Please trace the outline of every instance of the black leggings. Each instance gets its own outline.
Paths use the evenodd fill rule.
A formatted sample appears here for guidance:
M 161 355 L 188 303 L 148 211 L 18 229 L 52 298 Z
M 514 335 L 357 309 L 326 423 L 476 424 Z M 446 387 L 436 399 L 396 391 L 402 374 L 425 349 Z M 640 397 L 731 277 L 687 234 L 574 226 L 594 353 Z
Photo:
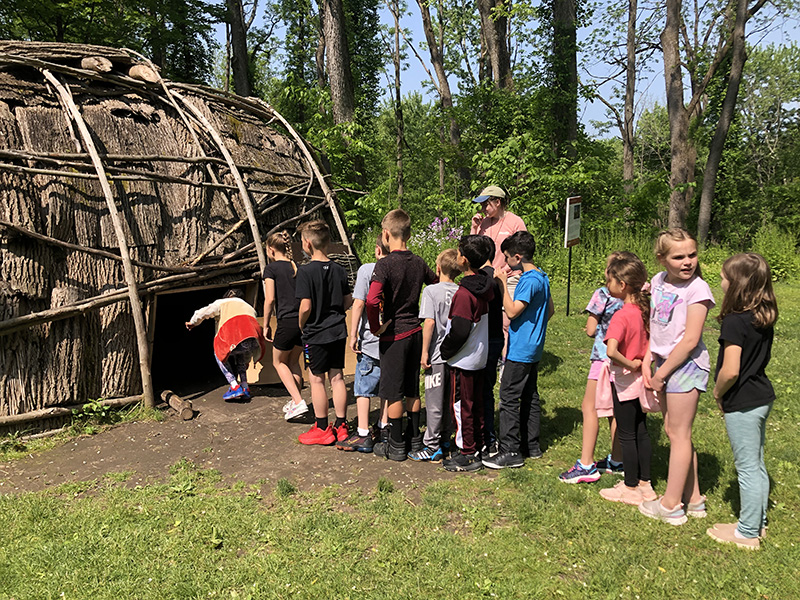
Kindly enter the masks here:
M 622 451 L 625 474 L 625 485 L 629 487 L 636 487 L 640 480 L 650 481 L 651 477 L 650 472 L 652 448 L 646 422 L 646 415 L 643 411 L 638 399 L 620 401 L 614 385 L 612 383 L 613 410 L 617 425 L 617 435 Z

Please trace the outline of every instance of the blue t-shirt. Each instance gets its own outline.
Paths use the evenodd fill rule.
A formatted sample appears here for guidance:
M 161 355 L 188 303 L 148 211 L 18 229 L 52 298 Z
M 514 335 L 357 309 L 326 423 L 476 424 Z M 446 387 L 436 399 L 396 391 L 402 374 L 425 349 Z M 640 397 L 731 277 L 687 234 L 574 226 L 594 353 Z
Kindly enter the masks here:
M 623 307 L 623 301 L 613 297 L 604 285 L 595 291 L 585 311 L 596 317 L 598 321 L 593 346 L 590 357 L 591 361 L 605 360 L 607 357 L 607 348 L 604 342 L 605 334 L 608 328 L 611 318 L 616 311 Z
M 534 363 L 540 361 L 542 355 L 547 325 L 550 296 L 549 278 L 544 272 L 534 269 L 522 274 L 515 290 L 514 300 L 524 301 L 527 305 L 520 315 L 511 320 L 509 331 L 509 347 L 507 355 L 507 359 L 517 362 L 526 363 Z

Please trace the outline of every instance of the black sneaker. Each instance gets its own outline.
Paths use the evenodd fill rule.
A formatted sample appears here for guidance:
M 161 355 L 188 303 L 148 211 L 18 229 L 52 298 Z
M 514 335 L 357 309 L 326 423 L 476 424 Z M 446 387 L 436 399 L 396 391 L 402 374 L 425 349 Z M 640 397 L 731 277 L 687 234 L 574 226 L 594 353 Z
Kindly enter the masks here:
M 418 435 L 411 438 L 410 443 L 409 453 L 413 453 L 421 451 L 425 447 L 423 443 L 423 438 L 422 434 L 418 434 Z
M 369 435 L 359 437 L 358 432 L 353 432 L 345 441 L 339 442 L 335 445 L 337 449 L 345 451 L 356 451 L 366 453 L 373 452 L 374 443 L 372 437 Z
M 449 459 L 444 461 L 443 464 L 445 470 L 453 472 L 470 472 L 479 470 L 483 468 L 483 465 L 481 461 L 480 454 L 477 452 L 473 454 L 464 454 L 461 452 L 457 452 Z
M 497 456 L 484 458 L 482 461 L 483 466 L 493 469 L 516 468 L 522 467 L 524 464 L 524 459 L 519 453 L 513 452 L 501 452 L 496 455 Z
M 395 461 L 404 461 L 407 459 L 408 455 L 405 449 L 405 443 L 399 446 L 395 446 L 393 440 L 390 439 L 386 445 L 387 450 L 386 454 L 386 458 Z
M 496 440 L 487 446 L 483 446 L 481 453 L 482 457 L 486 457 L 493 458 L 500 453 L 498 442 Z

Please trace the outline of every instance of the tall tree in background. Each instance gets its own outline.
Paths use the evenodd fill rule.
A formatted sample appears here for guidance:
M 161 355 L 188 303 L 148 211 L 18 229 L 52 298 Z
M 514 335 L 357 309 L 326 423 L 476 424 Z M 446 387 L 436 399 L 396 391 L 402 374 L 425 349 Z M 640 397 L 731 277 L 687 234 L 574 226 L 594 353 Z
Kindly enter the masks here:
M 553 143 L 556 155 L 573 158 L 576 156 L 578 83 L 577 72 L 577 0 L 552 0 L 552 14 L 553 44 L 551 74 L 553 82 L 552 97 Z
M 232 57 L 231 61 L 235 94 L 247 97 L 252 95 L 251 78 L 247 40 L 247 36 L 243 8 L 241 0 L 226 0 L 228 25 L 230 30 L 230 41 L 232 49 Z
M 333 108 L 333 118 L 335 124 L 355 122 L 355 98 L 345 18 L 342 0 L 320 0 L 326 51 L 326 64 Z
M 400 4 L 398 0 L 390 0 L 389 9 L 394 19 L 394 39 L 393 58 L 395 79 L 394 84 L 395 95 L 394 102 L 394 108 L 396 127 L 396 157 L 397 179 L 397 207 L 402 208 L 404 189 L 403 152 L 405 142 L 402 97 L 401 80 L 402 60 L 400 40 Z
M 485 43 L 487 56 L 491 72 L 491 78 L 496 87 L 500 89 L 513 88 L 513 83 L 510 56 L 508 45 L 508 28 L 509 24 L 508 11 L 510 0 L 477 0 L 481 24 L 482 39 Z
M 700 6 L 695 5 L 697 10 L 692 19 L 684 19 L 681 0 L 666 0 L 666 23 L 661 35 L 671 142 L 670 199 L 668 223 L 670 227 L 684 227 L 693 195 L 697 150 L 690 136 L 690 124 L 693 119 L 699 121 L 703 115 L 708 87 L 733 48 L 737 8 L 736 2 L 723 2 L 719 5 L 708 4 Z M 751 18 L 766 4 L 766 0 L 756 0 L 744 13 L 744 23 Z M 687 105 L 684 98 L 683 66 L 688 69 L 691 85 L 691 97 Z M 745 24 L 741 24 L 743 34 Z M 716 178 L 715 168 L 712 177 Z

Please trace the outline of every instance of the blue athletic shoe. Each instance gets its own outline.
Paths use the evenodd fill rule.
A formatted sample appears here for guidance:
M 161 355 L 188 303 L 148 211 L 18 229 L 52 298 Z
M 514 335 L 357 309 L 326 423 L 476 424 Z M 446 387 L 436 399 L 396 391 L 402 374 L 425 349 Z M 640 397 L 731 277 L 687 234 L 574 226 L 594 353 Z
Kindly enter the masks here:
M 416 461 L 428 461 L 436 463 L 442 461 L 444 454 L 441 448 L 435 450 L 429 447 L 425 447 L 420 450 L 409 452 L 408 457 Z
M 235 388 L 231 387 L 223 396 L 224 401 L 238 399 L 246 397 L 246 393 L 242 386 L 240 385 Z
M 611 458 L 610 454 L 604 458 L 596 462 L 597 469 L 600 473 L 613 474 L 624 476 L 624 467 L 623 463 L 613 464 Z
M 601 476 L 594 462 L 588 469 L 583 466 L 579 460 L 577 460 L 574 466 L 567 471 L 560 474 L 559 478 L 562 482 L 574 484 L 575 483 L 590 483 L 598 481 Z

